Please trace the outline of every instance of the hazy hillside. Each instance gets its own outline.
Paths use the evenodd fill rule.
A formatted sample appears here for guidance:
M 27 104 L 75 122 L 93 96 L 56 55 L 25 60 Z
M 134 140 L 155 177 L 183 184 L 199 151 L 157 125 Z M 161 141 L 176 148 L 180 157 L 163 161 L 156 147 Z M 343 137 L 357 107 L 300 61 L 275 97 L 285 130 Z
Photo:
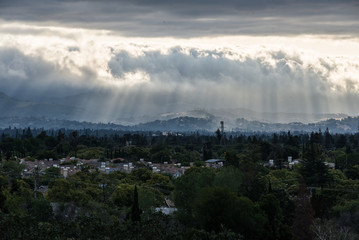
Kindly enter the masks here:
M 62 128 L 71 129 L 99 129 L 133 131 L 153 131 L 176 132 L 190 132 L 199 131 L 213 133 L 220 127 L 220 122 L 216 119 L 212 119 L 185 117 L 180 117 L 167 120 L 157 120 L 129 126 L 130 125 L 122 125 L 111 123 L 95 123 L 83 121 L 66 120 L 41 117 L 0 117 L 0 128 L 6 128 L 10 127 L 15 128 L 26 128 L 24 127 L 51 129 L 58 129 Z M 332 119 L 315 123 L 305 124 L 297 122 L 298 123 L 269 123 L 257 121 L 250 121 L 242 118 L 236 120 L 236 127 L 231 128 L 227 126 L 225 121 L 225 132 L 240 132 L 244 133 L 263 132 L 267 132 L 268 133 L 282 131 L 301 132 L 310 132 L 319 130 L 324 131 L 327 127 L 333 133 L 353 133 L 358 132 L 359 117 L 349 117 L 342 120 L 338 120 Z
M 13 116 L 22 117 L 44 117 L 64 119 L 79 120 L 78 116 L 85 115 L 84 109 L 79 108 L 75 106 L 56 104 L 57 103 L 42 103 L 30 101 L 24 101 L 16 99 L 9 97 L 3 93 L 0 93 L 0 111 L 2 117 L 15 117 Z
M 86 94 L 59 99 L 45 100 L 41 102 L 19 100 L 0 93 L 0 108 L 1 114 L 0 127 L 4 128 L 9 126 L 18 127 L 26 127 L 28 126 L 50 128 L 93 128 L 118 129 L 154 131 L 174 131 L 183 132 L 200 130 L 214 132 L 219 126 L 219 121 L 225 121 L 225 131 L 256 132 L 293 131 L 315 131 L 327 128 L 334 132 L 357 132 L 359 123 L 358 118 L 353 118 L 343 114 L 312 114 L 290 113 L 262 113 L 246 109 L 197 109 L 188 111 L 176 112 L 170 112 L 159 114 L 147 114 L 133 116 L 123 117 L 130 114 L 130 107 L 138 107 L 136 106 L 125 106 L 125 114 L 120 111 L 108 111 L 112 108 L 116 109 L 116 103 L 111 105 L 105 97 L 101 94 L 93 96 Z

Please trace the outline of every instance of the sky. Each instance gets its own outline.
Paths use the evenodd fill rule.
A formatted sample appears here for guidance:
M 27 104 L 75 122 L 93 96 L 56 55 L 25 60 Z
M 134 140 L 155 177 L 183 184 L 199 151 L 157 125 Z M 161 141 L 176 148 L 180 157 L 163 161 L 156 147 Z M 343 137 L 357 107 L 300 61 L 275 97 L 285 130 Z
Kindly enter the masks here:
M 252 0 L 192 1 L 156 0 L 106 0 L 102 1 L 88 0 L 0 0 L 0 91 L 14 97 L 38 101 L 81 94 L 99 96 L 108 111 L 125 111 L 130 115 L 215 108 L 246 108 L 263 112 L 331 113 L 342 113 L 359 116 L 359 33 L 359 0 Z M 89 100 L 89 108 L 94 104 Z

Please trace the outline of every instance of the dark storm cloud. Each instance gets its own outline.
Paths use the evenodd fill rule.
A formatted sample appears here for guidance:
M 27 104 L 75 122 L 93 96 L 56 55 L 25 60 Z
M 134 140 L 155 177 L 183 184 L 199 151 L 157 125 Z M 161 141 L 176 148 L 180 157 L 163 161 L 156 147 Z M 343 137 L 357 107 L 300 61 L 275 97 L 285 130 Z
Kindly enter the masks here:
M 241 0 L 204 1 L 144 0 L 114 0 L 96 1 L 92 0 L 72 1 L 38 0 L 31 1 L 21 0 L 1 0 L 0 5 L 0 17 L 6 20 L 31 21 L 43 23 L 48 22 L 61 25 L 93 28 L 114 30 L 126 35 L 139 36 L 175 36 L 186 37 L 227 34 L 232 35 L 240 34 L 261 35 L 319 34 L 332 34 L 359 35 L 359 21 L 358 17 L 359 7 L 358 1 L 342 0 L 295 1 L 291 0 L 276 0 L 272 1 L 262 0 L 245 1 Z
M 96 75 L 93 71 L 87 68 L 83 68 L 79 69 L 82 73 L 81 77 L 74 75 L 66 69 L 60 67 L 56 64 L 47 61 L 39 57 L 27 56 L 18 50 L 13 48 L 0 48 L 0 91 L 10 95 L 25 99 L 35 99 L 43 97 L 58 96 L 64 96 L 74 94 L 80 92 L 85 91 L 93 86 Z
M 338 79 L 345 84 L 336 84 L 330 81 L 331 74 L 342 73 L 340 69 L 344 63 L 351 71 L 357 72 L 359 67 L 330 59 L 313 59 L 310 63 L 299 55 L 286 53 L 282 51 L 266 50 L 251 55 L 237 53 L 230 50 L 201 50 L 193 48 L 174 47 L 166 52 L 156 51 L 139 50 L 136 54 L 121 49 L 112 51 L 112 57 L 104 68 L 109 70 L 113 77 L 101 82 L 90 67 L 68 66 L 49 61 L 39 56 L 27 55 L 14 48 L 0 48 L 0 91 L 14 97 L 26 99 L 38 99 L 53 97 L 58 97 L 86 92 L 106 91 L 105 95 L 87 103 L 90 109 L 100 109 L 106 106 L 106 112 L 121 112 L 125 109 L 130 117 L 132 111 L 144 114 L 172 111 L 181 111 L 199 107 L 203 108 L 224 107 L 244 107 L 261 111 L 318 112 L 343 112 L 350 113 L 359 111 L 359 106 L 355 103 L 359 102 L 358 83 L 353 79 L 349 78 Z M 141 72 L 148 77 L 148 81 L 134 82 L 127 76 Z M 71 54 L 71 49 L 79 52 L 86 50 L 82 48 L 70 47 L 67 52 Z M 228 56 L 235 57 L 231 60 Z M 71 68 L 77 68 L 73 72 Z

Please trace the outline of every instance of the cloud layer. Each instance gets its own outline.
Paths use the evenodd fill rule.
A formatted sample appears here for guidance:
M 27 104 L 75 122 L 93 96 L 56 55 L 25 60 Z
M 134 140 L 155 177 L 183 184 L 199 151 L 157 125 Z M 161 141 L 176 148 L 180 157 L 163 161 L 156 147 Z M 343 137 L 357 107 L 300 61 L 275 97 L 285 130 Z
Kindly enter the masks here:
M 359 58 L 355 56 L 329 56 L 283 48 L 256 47 L 251 50 L 247 47 L 215 47 L 205 45 L 200 47 L 192 41 L 181 46 L 156 44 L 156 40 L 140 42 L 126 41 L 120 38 L 115 41 L 100 37 L 95 41 L 91 38 L 84 42 L 82 38 L 71 41 L 48 39 L 49 45 L 44 44 L 40 41 L 38 46 L 33 42 L 30 48 L 19 38 L 0 47 L 0 90 L 15 97 L 38 100 L 87 93 L 87 97 L 93 96 L 92 100 L 82 100 L 79 107 L 88 108 L 92 111 L 102 111 L 101 115 L 108 115 L 112 112 L 122 112 L 125 116 L 189 110 L 195 108 L 233 108 L 242 107 L 265 112 L 347 113 L 355 115 L 359 114 L 359 108 L 356 104 L 359 100 Z M 65 36 L 69 33 L 63 32 Z
M 238 0 L 209 1 L 139 0 L 107 0 L 103 1 L 87 0 L 60 1 L 54 0 L 0 0 L 0 90 L 12 96 L 27 99 L 41 100 L 85 93 L 87 99 L 77 103 L 84 108 L 90 108 L 110 117 L 112 112 L 120 112 L 127 115 L 189 110 L 195 108 L 217 108 L 244 107 L 259 111 L 324 113 L 337 112 L 359 115 L 359 85 L 359 3 L 352 0 L 332 0 L 304 1 L 280 0 L 273 1 L 257 0 L 250 1 Z M 91 101 L 87 96 L 94 96 Z
M 261 0 L 246 1 L 242 0 L 204 1 L 190 1 L 138 0 L 134 1 L 124 0 L 117 1 L 111 0 L 104 1 L 82 0 L 69 1 L 43 0 L 28 1 L 24 0 L 1 0 L 0 5 L 0 18 L 10 21 L 34 22 L 40 24 L 48 24 L 72 27 L 74 26 L 88 28 L 113 30 L 127 36 L 146 36 L 151 37 L 166 36 L 185 37 L 231 35 L 282 35 L 315 34 L 355 36 L 359 36 L 359 21 L 358 17 L 359 5 L 357 1 L 347 0 L 292 1 L 288 0 L 269 1 Z
M 93 83 L 96 74 L 91 70 L 85 67 L 81 67 L 77 69 L 81 73 L 80 76 L 73 74 L 69 70 L 58 64 L 46 60 L 38 56 L 28 56 L 14 48 L 0 48 L 0 88 L 2 92 L 24 99 L 40 99 L 44 97 L 57 96 L 64 96 L 78 93 L 79 92 L 86 91 Z
M 333 58 L 320 58 L 307 61 L 297 54 L 291 55 L 282 51 L 262 51 L 252 55 L 239 54 L 235 52 L 172 48 L 166 53 L 155 51 L 144 52 L 138 56 L 134 56 L 125 51 L 121 51 L 114 53 L 112 58 L 109 62 L 109 69 L 115 78 L 120 78 L 129 73 L 141 72 L 145 73 L 150 77 L 150 81 L 143 84 L 146 88 L 154 89 L 174 94 L 183 106 L 216 107 L 246 107 L 262 111 L 309 112 L 333 112 L 343 111 L 353 113 L 359 110 L 352 101 L 359 100 L 359 83 L 356 75 L 359 71 L 358 61 L 352 64 L 352 59 L 340 60 Z M 346 66 L 346 70 L 341 69 L 342 65 Z M 348 70 L 351 74 L 345 75 Z

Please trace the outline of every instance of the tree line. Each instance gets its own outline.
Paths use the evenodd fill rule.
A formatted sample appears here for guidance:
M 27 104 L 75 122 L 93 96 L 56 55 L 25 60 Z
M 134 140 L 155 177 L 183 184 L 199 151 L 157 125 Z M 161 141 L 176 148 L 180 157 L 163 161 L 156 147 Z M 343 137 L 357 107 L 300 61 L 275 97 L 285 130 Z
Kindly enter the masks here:
M 166 134 L 145 132 L 108 134 L 98 136 L 81 131 L 37 131 L 29 128 L 23 130 L 16 136 L 2 135 L 0 143 L 1 154 L 0 177 L 0 223 L 2 239 L 170 239 L 357 239 L 359 232 L 358 224 L 359 204 L 359 134 L 331 134 L 328 129 L 307 134 L 293 134 L 289 132 L 266 134 L 222 136 L 220 132 L 209 135 L 195 134 Z M 69 156 L 91 158 L 114 163 L 117 158 L 124 158 L 135 163 L 141 158 L 154 162 L 180 163 L 185 166 L 194 165 L 177 178 L 165 173 L 156 173 L 144 166 L 127 173 L 118 171 L 107 174 L 86 167 L 76 174 L 64 179 L 58 168 L 50 168 L 41 174 L 39 182 L 48 188 L 46 192 L 34 194 L 35 176 L 27 178 L 22 177 L 23 166 L 18 162 L 21 156 L 28 160 L 68 157 Z M 167 199 L 173 201 L 177 210 L 173 215 L 165 215 L 155 209 L 164 205 Z M 204 160 L 216 158 L 225 160 L 222 168 L 205 167 Z M 299 162 L 289 168 L 288 155 Z M 273 159 L 273 165 L 267 165 L 269 159 Z

